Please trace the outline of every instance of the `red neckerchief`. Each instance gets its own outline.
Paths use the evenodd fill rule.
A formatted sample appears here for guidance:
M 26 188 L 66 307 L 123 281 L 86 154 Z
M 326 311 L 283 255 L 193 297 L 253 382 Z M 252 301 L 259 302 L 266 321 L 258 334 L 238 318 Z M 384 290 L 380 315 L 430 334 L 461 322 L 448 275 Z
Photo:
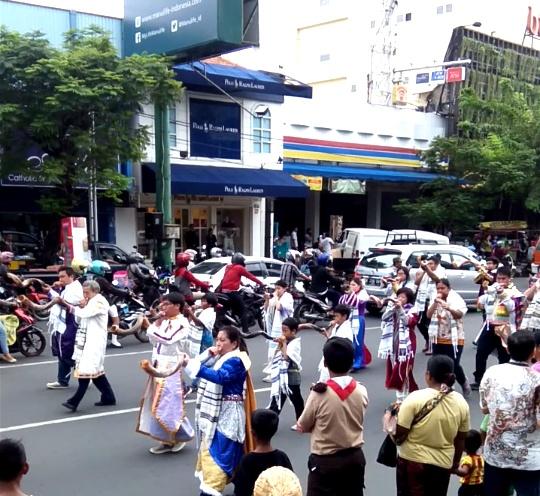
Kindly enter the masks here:
M 343 389 L 334 380 L 330 379 L 325 383 L 338 395 L 341 401 L 345 401 L 356 388 L 356 380 L 351 380 L 347 387 Z

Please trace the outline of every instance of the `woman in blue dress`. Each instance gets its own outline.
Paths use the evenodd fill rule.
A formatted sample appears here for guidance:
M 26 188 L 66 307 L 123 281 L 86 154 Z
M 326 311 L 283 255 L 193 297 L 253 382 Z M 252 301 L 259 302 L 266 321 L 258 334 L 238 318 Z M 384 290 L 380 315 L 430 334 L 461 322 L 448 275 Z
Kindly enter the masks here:
M 192 379 L 196 377 L 200 378 L 196 404 L 195 420 L 199 449 L 195 475 L 199 478 L 201 495 L 220 496 L 231 478 L 244 452 L 244 446 L 250 433 L 246 426 L 247 410 L 252 410 L 254 400 L 249 371 L 251 363 L 238 329 L 228 326 L 221 329 L 217 336 L 215 345 L 207 350 L 197 358 L 185 361 L 185 369 Z

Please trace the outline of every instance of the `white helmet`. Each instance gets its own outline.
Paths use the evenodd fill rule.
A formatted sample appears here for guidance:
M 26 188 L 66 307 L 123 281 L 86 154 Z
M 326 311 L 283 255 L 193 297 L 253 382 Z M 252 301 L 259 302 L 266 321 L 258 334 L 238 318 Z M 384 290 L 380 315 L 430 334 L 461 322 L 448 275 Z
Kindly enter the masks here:
M 218 247 L 215 247 L 210 250 L 210 256 L 213 258 L 221 257 L 222 255 L 222 249 Z
M 188 249 L 184 251 L 186 252 L 185 253 L 189 255 L 192 262 L 194 260 L 196 255 L 197 255 L 197 251 L 192 249 Z

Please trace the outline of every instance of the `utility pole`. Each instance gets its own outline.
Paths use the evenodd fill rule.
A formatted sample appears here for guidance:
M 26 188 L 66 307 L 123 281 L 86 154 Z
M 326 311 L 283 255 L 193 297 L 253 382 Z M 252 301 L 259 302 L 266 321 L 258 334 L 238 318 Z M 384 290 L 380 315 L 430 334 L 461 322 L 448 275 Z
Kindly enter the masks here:
M 163 213 L 163 225 L 172 224 L 171 187 L 171 171 L 169 141 L 169 110 L 167 105 L 162 102 L 154 102 L 155 124 L 156 183 L 156 210 Z M 172 240 L 158 239 L 158 265 L 171 269 L 171 260 Z
M 95 142 L 95 115 L 93 111 L 91 112 L 92 130 L 92 157 L 88 166 L 89 170 L 88 191 L 88 197 L 89 203 L 88 207 L 89 217 L 89 238 L 92 243 L 98 241 L 98 216 L 97 193 L 97 175 L 95 159 L 93 155 Z

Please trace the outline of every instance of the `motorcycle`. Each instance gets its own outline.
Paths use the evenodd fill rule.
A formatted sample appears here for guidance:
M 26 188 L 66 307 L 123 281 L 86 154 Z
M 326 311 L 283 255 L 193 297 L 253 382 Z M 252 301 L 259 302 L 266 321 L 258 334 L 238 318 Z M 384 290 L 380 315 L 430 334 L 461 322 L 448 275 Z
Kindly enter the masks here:
M 29 280 L 29 284 L 24 286 L 24 295 L 32 302 L 42 308 L 32 307 L 27 308 L 29 312 L 37 321 L 48 321 L 50 314 L 50 308 L 44 307 L 50 301 L 48 295 L 43 290 L 42 286 L 43 282 L 38 279 L 30 279 L 26 281 L 23 281 L 23 285 Z
M 116 334 L 121 338 L 130 335 L 134 335 L 136 339 L 143 343 L 147 343 L 149 340 L 146 331 L 142 326 L 142 323 L 147 312 L 147 308 L 142 300 L 131 294 L 124 298 L 118 297 L 112 298 L 112 303 L 116 305 L 120 322 L 119 325 L 119 330 Z
M 263 313 L 264 300 L 264 288 L 253 288 L 250 286 L 243 286 L 239 291 L 244 303 L 248 326 L 251 327 L 257 323 L 260 329 L 265 329 L 265 321 Z M 233 325 L 241 329 L 242 325 L 240 318 L 234 311 L 231 305 L 230 296 L 226 293 L 216 293 L 218 301 L 215 330 L 225 325 Z
M 13 344 L 9 346 L 9 353 L 15 353 L 19 352 L 28 357 L 33 357 L 41 355 L 46 346 L 46 339 L 41 330 L 34 325 L 35 321 L 34 319 L 25 309 L 18 307 L 13 310 L 12 314 L 20 321 L 16 331 L 16 340 Z
M 303 295 L 300 301 L 296 307 L 293 316 L 300 323 L 307 323 L 314 324 L 318 322 L 330 321 L 331 319 L 328 315 L 332 308 L 332 305 L 325 299 L 323 300 L 319 294 L 308 291 L 306 291 Z

